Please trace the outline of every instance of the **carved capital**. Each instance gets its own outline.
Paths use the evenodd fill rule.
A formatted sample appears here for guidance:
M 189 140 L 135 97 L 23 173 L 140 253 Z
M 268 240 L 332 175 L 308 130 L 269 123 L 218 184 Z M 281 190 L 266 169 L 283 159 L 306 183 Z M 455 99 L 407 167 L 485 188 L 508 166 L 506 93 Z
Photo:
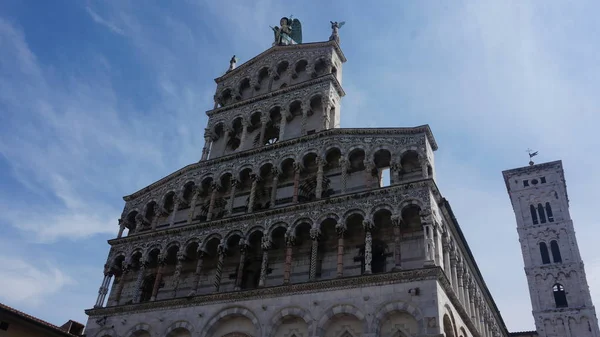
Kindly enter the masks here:
M 271 247 L 272 243 L 270 237 L 269 237 L 266 235 L 262 237 L 261 244 L 261 248 L 264 250 L 269 250 Z
M 177 261 L 183 262 L 184 261 L 188 258 L 187 257 L 185 253 L 185 251 L 179 250 L 177 253 Z
M 402 224 L 402 219 L 401 215 L 397 214 L 393 214 L 391 217 L 391 221 L 393 226 L 396 227 L 400 228 Z
M 293 166 L 295 172 L 300 172 L 302 168 L 302 167 L 301 163 L 297 162 L 295 162 L 294 161 Z
M 336 228 L 336 231 L 339 238 L 343 238 L 344 235 L 347 230 L 346 224 L 338 223 L 335 228 Z
M 225 244 L 219 244 L 217 247 L 217 253 L 221 258 L 221 256 L 225 256 L 227 253 L 228 248 L 227 247 Z
M 320 233 L 320 229 L 318 228 L 311 228 L 310 231 L 310 239 L 314 241 L 319 239 Z
M 291 246 L 295 245 L 295 240 L 296 238 L 294 234 L 292 233 L 286 232 L 285 239 L 286 245 L 287 247 L 291 247 Z
M 372 220 L 368 219 L 364 219 L 362 223 L 365 231 L 370 231 L 374 228 L 374 224 Z

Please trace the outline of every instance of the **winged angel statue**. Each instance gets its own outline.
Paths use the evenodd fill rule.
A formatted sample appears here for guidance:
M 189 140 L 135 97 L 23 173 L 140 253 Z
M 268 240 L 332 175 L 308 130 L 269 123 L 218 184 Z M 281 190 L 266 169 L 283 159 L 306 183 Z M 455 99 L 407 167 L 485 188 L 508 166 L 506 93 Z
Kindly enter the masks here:
M 274 32 L 275 39 L 273 45 L 281 45 L 302 44 L 302 29 L 300 21 L 297 19 L 292 19 L 291 16 L 281 18 L 280 23 L 280 27 L 271 27 Z

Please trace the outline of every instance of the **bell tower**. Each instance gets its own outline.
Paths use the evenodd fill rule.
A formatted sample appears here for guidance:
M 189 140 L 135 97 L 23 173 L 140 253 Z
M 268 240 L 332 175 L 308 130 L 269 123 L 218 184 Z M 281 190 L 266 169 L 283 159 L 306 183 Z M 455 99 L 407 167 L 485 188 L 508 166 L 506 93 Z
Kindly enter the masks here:
M 530 166 L 503 171 L 503 175 L 515 214 L 529 288 L 536 328 L 539 336 L 548 337 L 600 337 L 598 324 L 577 242 L 574 228 L 569 211 L 569 204 L 562 162 L 555 161 L 536 165 L 531 161 Z

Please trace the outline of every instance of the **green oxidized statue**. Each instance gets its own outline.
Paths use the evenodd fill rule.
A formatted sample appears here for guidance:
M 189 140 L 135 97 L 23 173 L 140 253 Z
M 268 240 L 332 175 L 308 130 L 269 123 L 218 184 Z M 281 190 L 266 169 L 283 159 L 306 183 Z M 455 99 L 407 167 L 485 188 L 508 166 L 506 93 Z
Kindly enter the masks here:
M 274 32 L 275 39 L 272 45 L 281 45 L 302 44 L 302 29 L 301 25 L 300 20 L 284 17 L 280 21 L 280 27 L 271 27 Z

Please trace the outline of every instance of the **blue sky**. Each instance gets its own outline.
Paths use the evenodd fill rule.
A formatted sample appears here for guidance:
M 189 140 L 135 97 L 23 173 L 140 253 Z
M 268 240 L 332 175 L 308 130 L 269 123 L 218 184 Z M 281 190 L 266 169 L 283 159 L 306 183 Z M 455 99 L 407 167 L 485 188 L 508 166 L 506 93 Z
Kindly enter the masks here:
M 329 20 L 347 21 L 341 32 L 342 47 L 348 60 L 343 69 L 346 94 L 342 107 L 342 127 L 411 126 L 430 124 L 439 145 L 435 160 L 439 187 L 451 204 L 510 331 L 533 329 L 533 320 L 514 217 L 500 171 L 528 164 L 527 147 L 540 151 L 537 161 L 564 160 L 572 214 L 594 301 L 600 304 L 600 252 L 596 249 L 598 229 L 596 187 L 600 186 L 600 176 L 594 173 L 598 166 L 596 129 L 599 119 L 600 51 L 598 45 L 600 3 L 592 1 L 385 1 L 368 5 L 343 1 L 175 1 L 33 1 L 5 0 L 0 3 L 0 225 L 3 233 L 0 237 L 0 301 L 59 325 L 70 318 L 85 322 L 84 310 L 94 304 L 108 250 L 106 240 L 115 236 L 124 196 L 200 158 L 206 117 L 215 87 L 213 79 L 224 72 L 233 53 L 243 62 L 270 47 L 272 33 L 267 26 L 277 24 L 281 16 L 292 14 L 302 20 L 304 41 L 320 41 L 329 38 Z

